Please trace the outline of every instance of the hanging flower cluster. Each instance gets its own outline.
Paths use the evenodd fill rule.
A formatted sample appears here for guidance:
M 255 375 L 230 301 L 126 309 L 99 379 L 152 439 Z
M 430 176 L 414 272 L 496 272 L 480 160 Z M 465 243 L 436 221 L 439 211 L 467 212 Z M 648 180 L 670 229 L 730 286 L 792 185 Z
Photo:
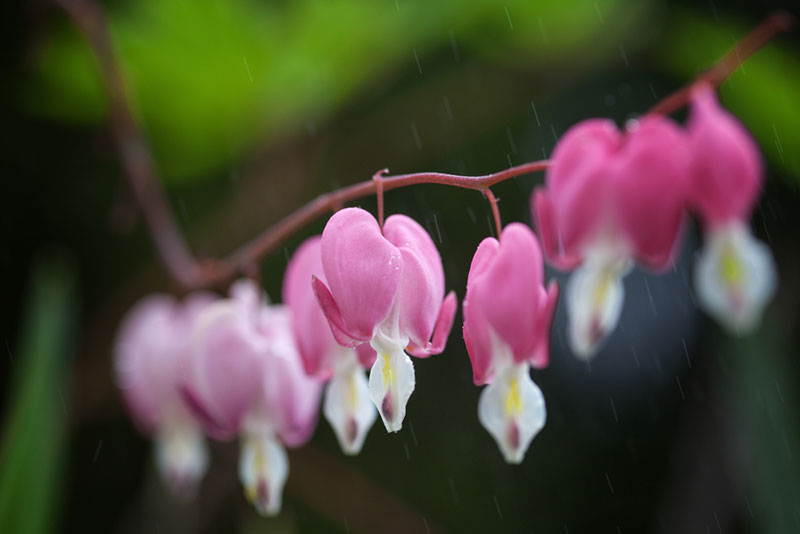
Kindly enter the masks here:
M 423 358 L 443 352 L 458 308 L 455 292 L 446 293 L 441 257 L 429 234 L 410 217 L 395 214 L 382 223 L 382 186 L 378 186 L 380 222 L 362 208 L 343 208 L 330 218 L 322 234 L 304 241 L 289 262 L 283 284 L 283 305 L 271 305 L 253 281 L 241 280 L 232 285 L 228 299 L 195 292 L 180 302 L 168 296 L 152 296 L 135 305 L 119 331 L 115 353 L 118 381 L 130 411 L 143 430 L 155 438 L 157 467 L 168 486 L 178 495 L 190 496 L 209 463 L 204 434 L 216 440 L 241 439 L 239 475 L 247 497 L 265 516 L 279 512 L 289 467 L 285 448 L 305 444 L 315 427 L 324 385 L 323 413 L 346 454 L 358 454 L 379 414 L 388 433 L 400 431 L 415 384 L 413 357 Z M 575 270 L 567 286 L 568 339 L 574 353 L 585 360 L 593 356 L 618 323 L 624 299 L 623 277 L 637 264 L 659 272 L 673 263 L 689 214 L 698 215 L 705 227 L 706 244 L 699 256 L 694 277 L 701 306 L 724 325 L 737 332 L 754 328 L 775 289 L 775 267 L 768 248 L 754 239 L 746 223 L 761 190 L 762 166 L 756 145 L 735 118 L 719 106 L 712 86 L 702 83 L 692 87 L 690 114 L 686 128 L 661 115 L 649 114 L 619 130 L 610 120 L 592 119 L 576 124 L 557 142 L 543 186 L 532 194 L 531 207 L 541 243 L 529 227 L 516 222 L 501 228 L 495 197 L 484 187 L 493 209 L 500 238 L 483 239 L 472 258 L 463 305 L 463 334 L 476 385 L 484 386 L 478 405 L 478 420 L 496 441 L 507 463 L 520 463 L 547 419 L 544 396 L 529 374 L 548 365 L 550 336 L 559 290 L 554 282 L 545 287 L 543 257 L 558 269 Z
M 622 133 L 610 121 L 593 119 L 576 124 L 557 142 L 544 186 L 533 193 L 531 201 L 532 212 L 549 262 L 562 270 L 576 269 L 567 286 L 568 338 L 574 354 L 585 359 L 591 358 L 618 323 L 624 299 L 623 279 L 635 262 L 659 272 L 671 264 L 680 246 L 680 235 L 687 213 L 697 213 L 707 227 L 707 245 L 696 266 L 695 282 L 701 306 L 734 331 L 754 328 L 775 287 L 775 269 L 768 249 L 753 239 L 746 222 L 759 194 L 763 175 L 756 145 L 736 119 L 718 105 L 713 88 L 702 83 L 693 89 L 689 122 L 686 130 L 666 117 L 656 115 L 630 122 Z
M 269 305 L 255 284 L 242 279 L 232 287 L 230 298 L 213 301 L 193 295 L 180 304 L 167 297 L 151 297 L 138 304 L 127 318 L 118 336 L 116 359 L 122 393 L 135 419 L 148 430 L 155 430 L 157 438 L 157 465 L 171 488 L 185 494 L 187 488 L 193 488 L 206 469 L 208 457 L 204 444 L 203 431 L 211 438 L 224 441 L 239 437 L 241 441 L 239 476 L 247 497 L 261 514 L 274 515 L 280 510 L 283 490 L 289 468 L 285 447 L 301 446 L 310 438 L 317 420 L 322 383 L 305 373 L 292 332 L 289 310 L 283 306 Z

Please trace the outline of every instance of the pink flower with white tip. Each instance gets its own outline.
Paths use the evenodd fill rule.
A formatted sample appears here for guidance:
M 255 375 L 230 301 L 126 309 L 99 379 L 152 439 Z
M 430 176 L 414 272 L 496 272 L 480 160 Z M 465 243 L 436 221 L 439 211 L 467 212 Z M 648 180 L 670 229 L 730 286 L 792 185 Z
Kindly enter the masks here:
M 118 384 L 126 404 L 133 418 L 146 433 L 154 435 L 156 450 L 156 463 L 161 476 L 171 491 L 179 497 L 190 498 L 208 466 L 208 453 L 201 427 L 180 396 L 180 387 L 190 361 L 189 340 L 191 331 L 198 316 L 214 301 L 215 297 L 208 293 L 194 293 L 181 302 L 168 295 L 154 295 L 139 301 L 126 316 L 119 330 L 114 346 L 114 367 Z
M 709 313 L 731 330 L 742 332 L 750 330 L 758 324 L 764 308 L 774 293 L 776 286 L 775 265 L 768 247 L 754 238 L 747 222 L 760 193 L 763 179 L 762 163 L 756 144 L 741 124 L 719 105 L 713 88 L 706 83 L 693 87 L 688 127 L 692 148 L 690 201 L 694 210 L 698 212 L 706 228 L 706 244 L 695 267 L 695 280 L 700 304 Z
M 512 223 L 503 230 L 499 239 L 487 238 L 481 242 L 473 258 L 468 276 L 466 295 L 463 304 L 464 321 L 463 335 L 471 362 L 476 385 L 489 384 L 480 395 L 478 413 L 480 422 L 496 440 L 507 462 L 518 463 L 522 461 L 531 441 L 544 425 L 546 417 L 544 397 L 529 375 L 529 367 L 544 368 L 549 364 L 549 341 L 552 322 L 558 298 L 558 286 L 552 282 L 547 290 L 543 284 L 543 261 L 538 243 L 530 228 L 518 223 Z
M 381 416 L 387 431 L 394 432 L 400 430 L 406 411 L 406 405 L 415 385 L 413 364 L 405 351 L 414 356 L 423 357 L 442 352 L 451 328 L 457 304 L 453 291 L 445 297 L 443 268 L 439 254 L 429 235 L 418 223 L 403 215 L 393 215 L 387 219 L 382 233 L 374 217 L 362 209 L 346 208 L 333 215 L 324 229 L 321 242 L 322 264 L 327 283 L 315 278 L 313 284 L 315 293 L 335 338 L 341 345 L 353 347 L 368 342 L 378 354 L 369 376 L 369 393 Z
M 355 349 L 339 345 L 334 338 L 312 289 L 312 276 L 325 283 L 321 254 L 321 236 L 314 236 L 302 243 L 293 256 L 287 267 L 283 285 L 283 297 L 291 313 L 293 330 L 306 372 L 328 382 L 323 400 L 323 413 L 334 430 L 341 447 L 348 454 L 357 454 L 361 449 L 367 434 L 377 417 L 376 409 L 369 397 L 368 383 L 363 369 L 372 367 L 377 354 L 366 342 Z
M 204 424 L 207 432 L 218 439 L 227 439 L 239 435 L 242 441 L 239 468 L 239 475 L 247 497 L 262 515 L 276 515 L 281 509 L 283 488 L 289 472 L 288 457 L 284 448 L 300 446 L 310 438 L 316 423 L 321 387 L 319 381 L 306 375 L 293 337 L 289 311 L 285 306 L 267 306 L 265 297 L 251 281 L 241 280 L 231 289 L 232 298 L 209 307 L 200 318 L 192 336 L 192 350 L 196 353 L 182 391 Z
M 671 263 L 684 220 L 690 154 L 686 135 L 672 120 L 653 115 L 631 124 L 621 133 L 611 121 L 598 119 L 586 120 L 572 127 L 557 143 L 546 176 L 545 187 L 535 191 L 531 201 L 533 214 L 548 262 L 562 269 L 578 268 L 567 286 L 566 302 L 569 319 L 569 339 L 572 349 L 579 357 L 587 359 L 594 355 L 602 342 L 618 323 L 624 299 L 623 279 L 636 261 L 654 270 L 662 270 Z

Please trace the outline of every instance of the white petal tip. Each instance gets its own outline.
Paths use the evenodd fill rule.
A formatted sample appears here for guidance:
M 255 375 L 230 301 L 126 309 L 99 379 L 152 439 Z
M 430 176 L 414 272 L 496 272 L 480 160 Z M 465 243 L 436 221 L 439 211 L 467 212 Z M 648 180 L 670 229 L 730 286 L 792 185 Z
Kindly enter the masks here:
M 323 413 L 333 429 L 343 452 L 348 455 L 355 455 L 359 453 L 363 446 L 366 436 L 377 418 L 377 412 L 371 400 L 366 377 L 363 371 L 354 358 L 353 365 L 337 370 L 326 389 L 323 405 Z
M 479 400 L 478 414 L 481 424 L 492 435 L 499 447 L 506 462 L 510 464 L 518 464 L 522 462 L 532 440 L 543 428 L 546 418 L 546 412 L 543 395 L 530 378 L 527 364 L 508 365 L 498 373 L 493 382 L 484 389 Z
M 624 287 L 622 279 L 629 269 L 628 262 L 602 255 L 601 259 L 588 259 L 571 277 L 568 283 L 566 294 L 566 303 L 569 320 L 568 339 L 571 349 L 577 358 L 583 361 L 589 361 L 594 357 L 618 324 L 624 300 Z
M 406 411 L 406 405 L 415 386 L 414 368 L 410 359 L 402 350 L 391 353 L 383 353 L 379 354 L 371 370 L 369 380 L 369 393 L 372 401 L 378 410 L 387 432 L 393 433 L 401 430 Z
M 763 312 L 775 292 L 777 284 L 776 268 L 770 249 L 752 236 L 748 227 L 738 222 L 712 230 L 695 266 L 695 285 L 700 306 L 732 334 L 742 336 L 749 334 L 759 326 Z
M 282 494 L 289 470 L 288 457 L 283 447 L 274 436 L 263 434 L 245 435 L 240 455 L 239 468 L 239 474 L 246 498 L 253 504 L 257 512 L 263 516 L 271 517 L 279 514 L 282 506 Z
M 168 425 L 160 431 L 156 438 L 155 445 L 155 457 L 157 467 L 166 487 L 172 495 L 181 500 L 189 500 L 195 495 L 200 481 L 208 467 L 208 452 L 205 440 L 200 429 L 193 425 L 181 421 L 176 424 Z

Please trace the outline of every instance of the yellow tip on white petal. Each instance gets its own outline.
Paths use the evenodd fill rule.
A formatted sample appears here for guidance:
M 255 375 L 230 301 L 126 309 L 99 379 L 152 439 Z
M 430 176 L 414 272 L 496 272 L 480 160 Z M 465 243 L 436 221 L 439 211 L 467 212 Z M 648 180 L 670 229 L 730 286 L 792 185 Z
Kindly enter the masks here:
M 163 480 L 173 495 L 183 499 L 190 499 L 195 493 L 198 482 L 206 472 L 209 460 L 206 442 L 202 432 L 196 425 L 189 421 L 177 420 L 164 425 L 157 435 L 155 441 L 155 459 L 158 470 Z
M 739 333 L 746 333 L 758 325 L 764 308 L 774 294 L 776 287 L 776 271 L 771 252 L 768 247 L 754 238 L 748 227 L 739 222 L 712 230 L 695 266 L 695 284 L 699 302 L 702 308 L 730 330 Z
M 515 464 L 521 463 L 532 440 L 544 426 L 546 418 L 546 410 L 543 396 L 540 389 L 530 378 L 527 364 L 509 364 L 498 370 L 492 383 L 485 387 L 480 397 L 478 409 L 479 420 L 484 428 L 493 436 L 507 462 Z
M 341 369 L 337 369 L 327 386 L 323 404 L 323 414 L 334 430 L 341 447 L 345 453 L 353 455 L 360 452 L 367 434 L 377 417 L 377 412 L 370 398 L 367 380 L 364 372 L 354 358 L 351 365 Z
M 410 359 L 403 350 L 393 350 L 389 352 L 383 352 L 379 353 L 371 370 L 369 378 L 369 396 L 378 411 L 388 432 L 397 432 L 402 428 L 402 424 L 406 411 L 406 405 L 415 385 L 415 378 L 413 365 Z
M 285 450 L 281 444 L 272 434 L 267 433 L 247 434 L 243 439 L 239 462 L 239 476 L 247 498 L 261 515 L 268 516 L 274 516 L 279 513 L 282 505 L 282 494 L 289 470 L 288 457 Z
M 619 321 L 624 300 L 624 291 L 623 278 L 631 268 L 627 259 L 608 258 L 604 256 L 597 258 L 590 257 L 572 275 L 568 283 L 566 294 L 566 302 L 569 321 L 568 332 L 570 345 L 575 355 L 584 360 L 591 359 Z

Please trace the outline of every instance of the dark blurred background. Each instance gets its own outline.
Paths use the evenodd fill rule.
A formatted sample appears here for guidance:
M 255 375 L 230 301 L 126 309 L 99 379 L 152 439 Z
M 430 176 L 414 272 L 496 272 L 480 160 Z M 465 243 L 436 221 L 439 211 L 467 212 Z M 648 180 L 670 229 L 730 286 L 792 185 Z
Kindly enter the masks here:
M 533 376 L 545 394 L 549 420 L 520 466 L 508 466 L 477 418 L 478 396 L 457 321 L 445 354 L 416 363 L 417 385 L 402 432 L 390 436 L 376 423 L 359 457 L 342 456 L 330 427 L 322 420 L 310 444 L 293 453 L 283 513 L 276 519 L 261 519 L 243 498 L 236 474 L 236 443 L 214 446 L 212 468 L 193 503 L 177 503 L 159 486 L 148 444 L 126 417 L 112 379 L 109 348 L 122 314 L 141 296 L 172 287 L 138 215 L 105 122 L 107 105 L 95 62 L 80 34 L 58 8 L 40 0 L 3 6 L 0 100 L 2 104 L 0 218 L 0 402 L 3 418 L 0 464 L 0 529 L 4 532 L 559 532 L 785 533 L 800 530 L 800 335 L 800 246 L 800 50 L 796 31 L 781 37 L 748 61 L 721 89 L 723 102 L 754 132 L 768 165 L 765 191 L 751 224 L 776 256 L 781 284 L 758 332 L 746 338 L 731 337 L 695 308 L 690 271 L 702 235 L 693 223 L 674 269 L 660 276 L 637 270 L 626 281 L 627 297 L 620 327 L 590 366 L 575 359 L 566 347 L 563 303 L 554 326 L 551 367 Z M 367 178 L 384 166 L 396 173 L 429 170 L 478 175 L 547 156 L 564 130 L 586 117 L 611 117 L 623 124 L 710 65 L 781 2 L 579 0 L 362 0 L 118 0 L 106 2 L 116 52 L 175 212 L 193 250 L 200 257 L 222 256 L 318 194 Z M 478 242 L 493 231 L 487 202 L 477 193 L 426 184 L 386 194 L 386 213 L 405 212 L 428 228 L 441 250 L 448 286 L 463 298 L 469 262 Z M 521 177 L 495 187 L 504 221 L 530 222 L 527 197 L 542 175 Z M 265 289 L 277 301 L 286 260 L 302 239 L 324 228 L 319 219 L 262 264 Z M 375 210 L 371 197 L 357 204 Z

